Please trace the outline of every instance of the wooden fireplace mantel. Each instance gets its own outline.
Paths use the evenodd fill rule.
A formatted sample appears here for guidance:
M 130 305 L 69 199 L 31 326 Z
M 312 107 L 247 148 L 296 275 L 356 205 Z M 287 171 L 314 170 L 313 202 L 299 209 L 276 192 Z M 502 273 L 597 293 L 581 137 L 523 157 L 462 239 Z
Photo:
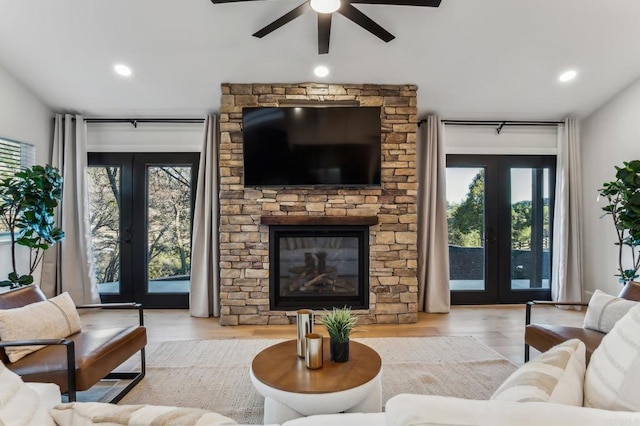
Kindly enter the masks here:
M 370 225 L 368 226 L 375 225 L 379 223 L 377 216 L 278 216 L 274 215 L 272 216 L 261 216 L 260 221 L 260 225 Z

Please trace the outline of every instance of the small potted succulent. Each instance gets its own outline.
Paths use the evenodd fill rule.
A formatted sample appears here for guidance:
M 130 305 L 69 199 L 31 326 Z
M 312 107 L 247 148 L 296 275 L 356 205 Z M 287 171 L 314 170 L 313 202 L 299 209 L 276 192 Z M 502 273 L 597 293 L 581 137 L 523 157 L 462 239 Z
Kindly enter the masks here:
M 357 323 L 357 317 L 352 313 L 350 309 L 345 306 L 344 308 L 335 308 L 331 311 L 326 312 L 321 318 L 321 322 L 326 328 L 330 338 L 330 360 L 336 362 L 345 362 L 349 360 L 349 338 L 351 332 Z

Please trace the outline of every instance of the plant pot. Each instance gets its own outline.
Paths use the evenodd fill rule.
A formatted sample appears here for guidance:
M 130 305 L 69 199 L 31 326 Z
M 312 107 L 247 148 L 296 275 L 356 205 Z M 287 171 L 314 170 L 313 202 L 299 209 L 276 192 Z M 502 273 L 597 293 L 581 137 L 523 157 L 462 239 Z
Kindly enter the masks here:
M 629 300 L 633 300 L 635 301 L 640 300 L 640 282 L 630 281 L 625 285 L 621 291 L 618 296 L 619 297 Z
M 338 342 L 330 339 L 330 357 L 331 361 L 336 362 L 345 362 L 349 360 L 349 340 L 342 342 Z

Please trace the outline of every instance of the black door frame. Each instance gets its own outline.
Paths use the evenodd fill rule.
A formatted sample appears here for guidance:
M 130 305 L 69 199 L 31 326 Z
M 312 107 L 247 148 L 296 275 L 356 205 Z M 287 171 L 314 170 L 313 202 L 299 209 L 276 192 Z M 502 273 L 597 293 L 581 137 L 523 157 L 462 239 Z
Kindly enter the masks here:
M 531 300 L 551 300 L 551 288 L 519 290 L 511 290 L 511 219 L 510 186 L 511 178 L 509 174 L 512 168 L 549 168 L 550 228 L 550 260 L 554 256 L 552 243 L 555 188 L 556 155 L 495 155 L 447 154 L 446 167 L 476 167 L 485 169 L 485 233 L 484 238 L 485 246 L 485 290 L 451 291 L 451 303 L 455 305 L 506 303 L 524 303 Z M 542 223 L 542 216 L 535 213 L 533 220 Z M 533 190 L 543 191 L 538 184 Z
M 147 191 L 146 170 L 148 166 L 161 165 L 191 165 L 191 214 L 191 224 L 193 228 L 193 215 L 200 153 L 196 152 L 179 153 L 88 153 L 88 166 L 121 166 L 121 201 L 120 224 L 121 229 L 120 250 L 120 294 L 101 294 L 101 300 L 106 303 L 135 301 L 143 304 L 144 308 L 189 308 L 189 293 L 151 293 L 147 291 L 148 276 L 147 259 L 148 252 L 147 229 Z

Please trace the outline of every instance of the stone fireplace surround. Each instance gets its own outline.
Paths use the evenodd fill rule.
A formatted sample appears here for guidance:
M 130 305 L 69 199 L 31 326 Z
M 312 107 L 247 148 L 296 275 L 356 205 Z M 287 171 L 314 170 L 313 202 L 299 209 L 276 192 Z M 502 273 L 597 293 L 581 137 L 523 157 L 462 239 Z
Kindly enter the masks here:
M 417 321 L 417 185 L 416 162 L 417 121 L 416 85 L 334 84 L 305 83 L 293 84 L 234 84 L 224 83 L 222 89 L 219 159 L 220 187 L 220 226 L 219 231 L 221 290 L 221 325 L 263 324 L 289 324 L 295 322 L 295 311 L 271 311 L 269 307 L 269 256 L 268 252 L 269 218 L 276 216 L 302 216 L 319 220 L 336 221 L 375 216 L 378 223 L 370 227 L 369 309 L 356 310 L 361 324 L 382 323 L 411 323 Z M 311 102 L 338 104 L 345 101 L 358 103 L 362 106 L 381 106 L 382 187 L 356 188 L 244 188 L 243 180 L 242 107 L 292 105 L 296 102 L 307 105 Z

